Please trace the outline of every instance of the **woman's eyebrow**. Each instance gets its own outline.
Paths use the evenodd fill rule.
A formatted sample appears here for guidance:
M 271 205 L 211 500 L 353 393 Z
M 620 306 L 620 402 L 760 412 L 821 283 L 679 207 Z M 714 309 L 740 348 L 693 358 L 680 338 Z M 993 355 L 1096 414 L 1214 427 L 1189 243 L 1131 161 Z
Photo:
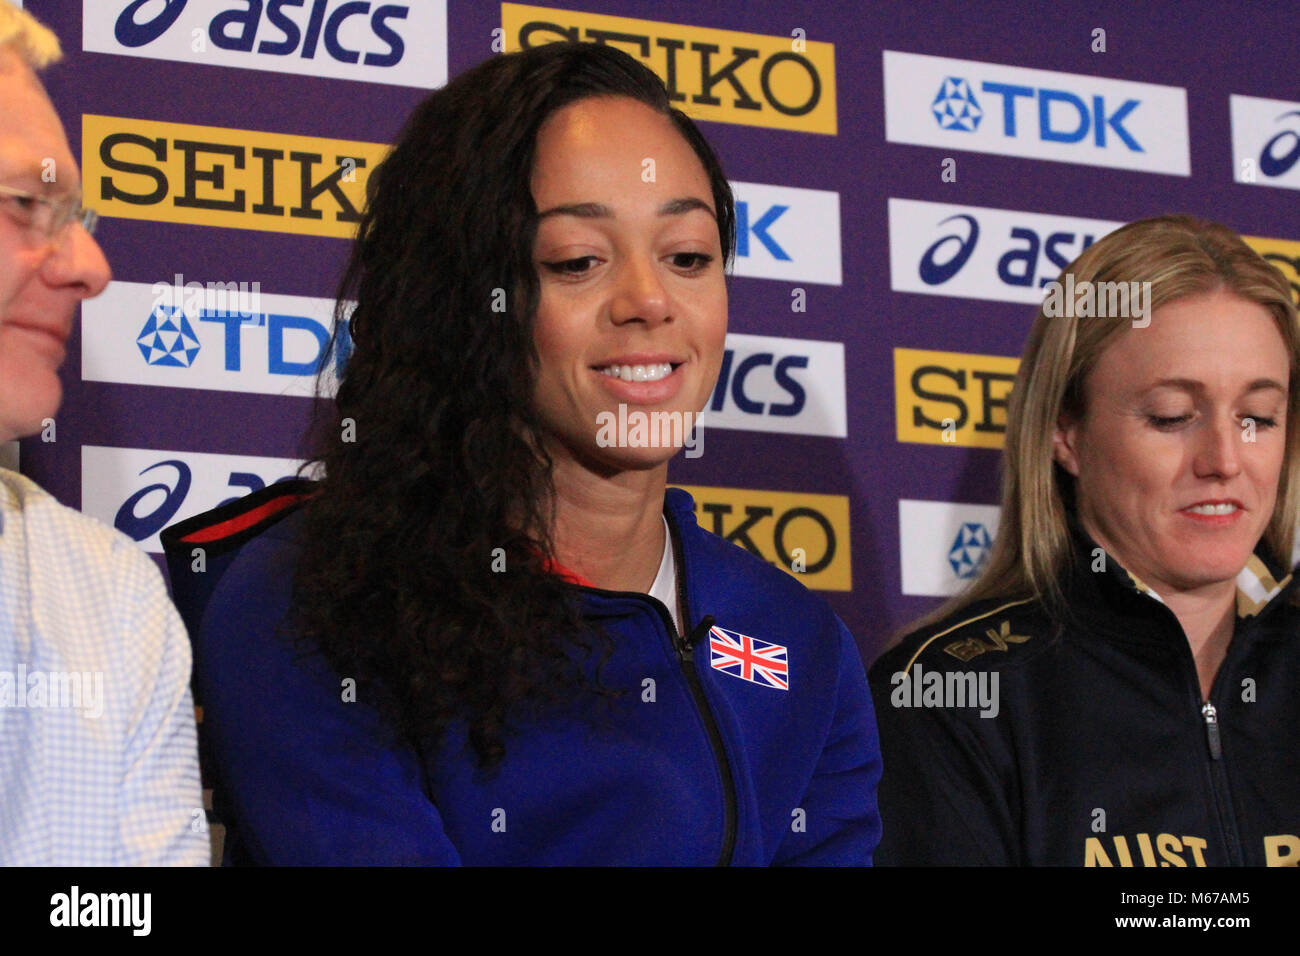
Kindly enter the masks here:
M 1248 393 L 1263 390 L 1275 389 L 1285 394 L 1288 392 L 1287 386 L 1273 379 L 1267 378 L 1253 380 L 1244 392 Z
M 539 214 L 538 220 L 557 215 L 571 215 L 581 218 L 615 218 L 615 212 L 604 203 L 586 202 L 558 205 Z M 711 216 L 716 216 L 711 207 L 702 200 L 694 197 L 682 197 L 669 200 L 662 204 L 657 211 L 658 216 L 679 215 L 698 209 L 703 210 Z
M 1198 380 L 1182 378 L 1161 379 L 1143 390 L 1144 394 L 1163 387 L 1176 388 L 1191 392 L 1199 392 L 1204 391 L 1205 385 Z M 1243 391 L 1243 394 L 1264 390 L 1275 389 L 1285 394 L 1288 390 L 1287 386 L 1271 378 L 1260 378 L 1251 381 Z

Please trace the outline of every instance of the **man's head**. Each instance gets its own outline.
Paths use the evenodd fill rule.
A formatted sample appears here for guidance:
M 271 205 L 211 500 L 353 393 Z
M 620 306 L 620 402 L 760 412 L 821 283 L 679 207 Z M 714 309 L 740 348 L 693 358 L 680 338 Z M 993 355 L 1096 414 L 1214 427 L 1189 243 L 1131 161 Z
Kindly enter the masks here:
M 43 419 L 55 415 L 62 396 L 58 374 L 79 300 L 99 294 L 112 276 L 101 251 L 77 218 L 64 222 L 79 204 L 81 180 L 59 118 L 34 71 L 59 58 L 58 39 L 33 18 L 0 0 L 0 441 L 38 432 Z

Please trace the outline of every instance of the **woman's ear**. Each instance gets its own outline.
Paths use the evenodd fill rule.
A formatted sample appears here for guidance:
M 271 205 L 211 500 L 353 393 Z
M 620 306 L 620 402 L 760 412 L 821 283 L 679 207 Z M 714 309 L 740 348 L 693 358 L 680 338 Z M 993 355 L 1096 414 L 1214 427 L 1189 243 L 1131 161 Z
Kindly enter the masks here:
M 1079 476 L 1078 444 L 1081 430 L 1081 422 L 1063 413 L 1058 419 L 1057 426 L 1053 434 L 1053 459 L 1071 475 L 1076 478 Z

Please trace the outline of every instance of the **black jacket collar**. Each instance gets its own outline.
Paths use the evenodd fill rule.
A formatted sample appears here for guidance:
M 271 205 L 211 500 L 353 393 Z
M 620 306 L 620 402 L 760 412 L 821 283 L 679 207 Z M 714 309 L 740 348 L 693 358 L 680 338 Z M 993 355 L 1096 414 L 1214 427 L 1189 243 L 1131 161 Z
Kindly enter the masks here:
M 1071 562 L 1064 575 L 1063 584 L 1069 614 L 1086 626 L 1102 625 L 1127 637 L 1140 638 L 1151 632 L 1153 623 L 1159 621 L 1182 630 L 1176 618 L 1157 593 L 1096 543 L 1071 515 Z M 1240 621 L 1264 617 L 1289 600 L 1300 581 L 1295 571 L 1279 568 L 1261 541 L 1237 578 L 1237 617 Z M 1153 638 L 1163 640 L 1163 635 L 1151 634 Z

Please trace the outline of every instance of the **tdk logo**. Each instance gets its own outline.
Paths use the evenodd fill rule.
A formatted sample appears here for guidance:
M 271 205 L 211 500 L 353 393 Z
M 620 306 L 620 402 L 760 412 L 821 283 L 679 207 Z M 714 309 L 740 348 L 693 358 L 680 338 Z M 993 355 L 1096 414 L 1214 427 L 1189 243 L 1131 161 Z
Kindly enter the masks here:
M 1129 149 L 1135 152 L 1145 152 L 1143 148 L 1124 126 L 1123 121 L 1142 103 L 1138 99 L 1127 99 L 1108 115 L 1104 96 L 1094 95 L 1091 99 L 1091 111 L 1086 101 L 1066 90 L 1036 89 L 1026 86 L 984 82 L 981 87 L 984 92 L 1002 97 L 1003 121 L 1003 136 L 1010 137 L 1020 136 L 1026 127 L 1017 124 L 1017 104 L 1021 97 L 1037 103 L 1037 135 L 1045 142 L 1076 143 L 1086 139 L 1091 128 L 1097 146 L 1104 149 L 1108 143 L 1108 128 Z M 1028 135 L 1033 135 L 1034 127 L 1030 126 Z
M 986 562 L 992 546 L 991 536 L 984 524 L 977 522 L 964 522 L 957 534 L 949 551 L 948 560 L 956 576 L 960 579 L 970 579 L 976 577 Z
M 751 234 L 776 261 L 791 262 L 792 258 L 773 237 L 769 231 L 776 220 L 789 210 L 790 206 L 779 204 L 771 205 L 751 223 L 749 203 L 744 201 L 736 201 L 735 208 L 737 239 L 736 244 L 736 256 L 749 258 Z
M 191 366 L 201 347 L 198 339 L 182 308 L 159 305 L 150 315 L 137 339 L 137 345 L 148 364 L 187 368 Z
M 223 326 L 224 370 L 239 373 L 243 370 L 242 329 L 247 328 L 266 329 L 266 373 L 275 376 L 315 376 L 328 347 L 330 332 L 326 325 L 308 316 L 271 313 L 244 314 L 220 310 L 205 310 L 199 313 L 199 320 Z M 307 345 L 306 357 L 296 361 L 288 358 L 286 342 L 293 332 L 306 333 L 298 338 L 303 343 L 314 339 L 314 346 Z M 336 369 L 340 374 L 350 352 L 350 339 L 344 334 L 340 340 L 340 350 L 335 357 Z
M 1123 224 L 1116 222 L 890 198 L 888 202 L 892 288 L 897 291 L 1024 303 L 1038 305 L 1043 299 L 1042 286 L 1057 279 L 1064 268 L 1094 242 Z
M 333 300 L 243 291 L 256 283 L 193 283 L 178 285 L 112 282 L 101 295 L 85 303 L 82 337 L 82 376 L 84 380 L 194 389 L 205 389 L 277 395 L 315 395 L 318 372 L 327 354 L 334 327 Z M 345 324 L 320 385 L 324 395 L 331 396 L 352 348 Z
M 736 202 L 736 246 L 733 273 L 741 276 L 838 285 L 842 283 L 839 194 L 831 191 L 739 182 L 731 182 Z
M 918 596 L 946 596 L 956 593 L 981 572 L 985 565 L 999 526 L 1000 510 L 997 506 L 955 502 L 900 499 L 898 504 L 901 589 L 903 594 Z
M 950 77 L 945 79 L 932 105 L 932 110 L 942 129 L 954 129 L 966 131 L 973 131 L 978 128 L 983 113 L 966 80 Z
M 883 57 L 887 141 L 1190 176 L 1186 91 L 1181 88 L 922 55 L 885 50 Z
M 1300 189 L 1300 102 L 1283 101 L 1236 95 L 1231 95 L 1230 106 L 1235 182 L 1295 189 Z
M 844 348 L 841 342 L 826 342 L 737 334 L 729 334 L 717 383 L 703 420 L 706 427 L 843 437 L 847 434 L 844 379 Z
M 422 0 L 418 3 L 388 3 L 359 0 L 247 0 L 233 5 L 232 0 L 134 0 L 130 3 L 83 0 L 83 49 L 207 64 L 355 79 L 431 88 L 446 82 L 445 0 Z M 408 56 L 407 38 L 418 38 L 421 56 Z

